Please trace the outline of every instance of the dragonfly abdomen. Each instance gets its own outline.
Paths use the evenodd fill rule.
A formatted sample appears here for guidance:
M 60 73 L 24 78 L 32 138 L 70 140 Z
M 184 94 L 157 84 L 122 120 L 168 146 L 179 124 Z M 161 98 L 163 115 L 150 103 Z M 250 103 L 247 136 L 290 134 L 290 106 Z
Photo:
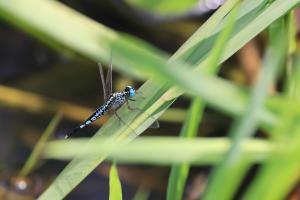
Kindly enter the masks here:
M 102 116 L 109 110 L 108 107 L 107 103 L 103 105 L 96 110 L 94 114 L 89 117 L 86 121 L 79 126 L 79 128 L 83 128 L 88 125 L 90 124 Z
M 118 92 L 111 94 L 106 102 L 101 106 L 85 121 L 74 129 L 68 134 L 67 133 L 66 138 L 70 137 L 73 133 L 77 132 L 78 130 L 83 128 L 87 126 L 102 116 L 107 112 L 112 109 L 114 110 L 118 108 L 123 105 L 126 101 L 126 93 L 122 92 Z
M 73 129 L 70 133 L 65 136 L 65 138 L 68 138 L 80 129 L 81 129 L 85 127 L 93 122 L 102 116 L 108 111 L 108 107 L 107 103 L 103 105 L 96 110 L 87 120 L 78 126 Z
M 83 128 L 88 125 L 90 124 L 102 116 L 107 112 L 112 109 L 115 109 L 115 107 L 118 107 L 125 103 L 125 99 L 122 94 L 123 93 L 113 93 L 104 104 L 95 111 L 86 121 L 79 126 L 79 128 Z

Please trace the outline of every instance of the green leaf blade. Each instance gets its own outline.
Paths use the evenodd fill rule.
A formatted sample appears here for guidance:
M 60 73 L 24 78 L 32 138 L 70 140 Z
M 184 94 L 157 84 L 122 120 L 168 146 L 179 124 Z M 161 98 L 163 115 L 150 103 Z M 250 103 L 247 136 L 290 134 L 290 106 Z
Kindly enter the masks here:
M 110 170 L 109 181 L 109 200 L 122 200 L 122 192 L 121 183 L 118 174 L 117 168 L 115 163 L 113 163 Z
M 172 165 L 168 183 L 167 196 L 167 200 L 178 200 L 182 199 L 183 193 L 183 192 L 189 171 L 190 165 L 188 163 L 179 165 L 178 164 Z M 197 98 L 195 99 L 194 99 L 191 105 L 185 122 L 184 123 L 180 136 L 184 138 L 191 138 L 196 137 L 199 123 L 202 117 L 203 110 L 204 106 L 203 102 L 198 98 Z

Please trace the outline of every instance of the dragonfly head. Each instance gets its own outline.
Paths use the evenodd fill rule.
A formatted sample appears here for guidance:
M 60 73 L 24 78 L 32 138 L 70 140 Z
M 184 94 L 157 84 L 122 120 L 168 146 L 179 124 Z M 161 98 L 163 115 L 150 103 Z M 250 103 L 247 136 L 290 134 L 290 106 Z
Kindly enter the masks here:
M 126 86 L 125 91 L 126 92 L 130 95 L 128 96 L 131 97 L 135 96 L 135 89 L 134 88 L 130 86 Z

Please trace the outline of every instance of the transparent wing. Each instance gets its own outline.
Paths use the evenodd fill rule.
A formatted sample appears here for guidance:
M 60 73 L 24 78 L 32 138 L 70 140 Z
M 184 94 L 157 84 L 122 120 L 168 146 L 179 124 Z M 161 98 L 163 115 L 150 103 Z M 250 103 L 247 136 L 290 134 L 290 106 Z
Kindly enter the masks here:
M 148 127 L 151 128 L 159 128 L 160 126 L 159 122 L 155 118 L 150 115 L 146 113 L 148 116 L 149 117 L 153 119 L 155 121 Z M 136 108 L 134 108 L 130 106 L 128 101 L 126 102 L 127 104 L 127 106 L 129 110 L 134 110 L 141 111 L 142 113 L 142 109 L 138 108 L 134 107 Z M 136 100 L 130 99 L 127 100 L 134 101 Z
M 106 103 L 107 98 L 109 94 L 108 95 L 107 90 L 104 77 L 103 68 L 101 64 L 102 63 L 98 63 L 99 72 L 100 76 L 103 89 L 104 100 Z
M 110 62 L 106 78 L 106 81 L 105 86 L 107 91 L 107 95 L 110 95 L 112 92 L 112 53 L 110 56 Z
M 160 127 L 160 125 L 158 121 L 156 120 L 152 123 L 154 124 L 151 124 L 149 128 L 153 128 L 156 129 Z

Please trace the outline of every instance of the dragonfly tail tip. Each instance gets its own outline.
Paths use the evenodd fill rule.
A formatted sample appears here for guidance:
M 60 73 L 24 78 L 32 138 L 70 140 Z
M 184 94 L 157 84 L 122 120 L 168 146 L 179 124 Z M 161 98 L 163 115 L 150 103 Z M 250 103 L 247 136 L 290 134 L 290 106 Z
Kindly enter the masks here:
M 70 132 L 65 135 L 65 139 L 68 139 L 69 138 L 76 132 L 81 128 L 77 127 Z

